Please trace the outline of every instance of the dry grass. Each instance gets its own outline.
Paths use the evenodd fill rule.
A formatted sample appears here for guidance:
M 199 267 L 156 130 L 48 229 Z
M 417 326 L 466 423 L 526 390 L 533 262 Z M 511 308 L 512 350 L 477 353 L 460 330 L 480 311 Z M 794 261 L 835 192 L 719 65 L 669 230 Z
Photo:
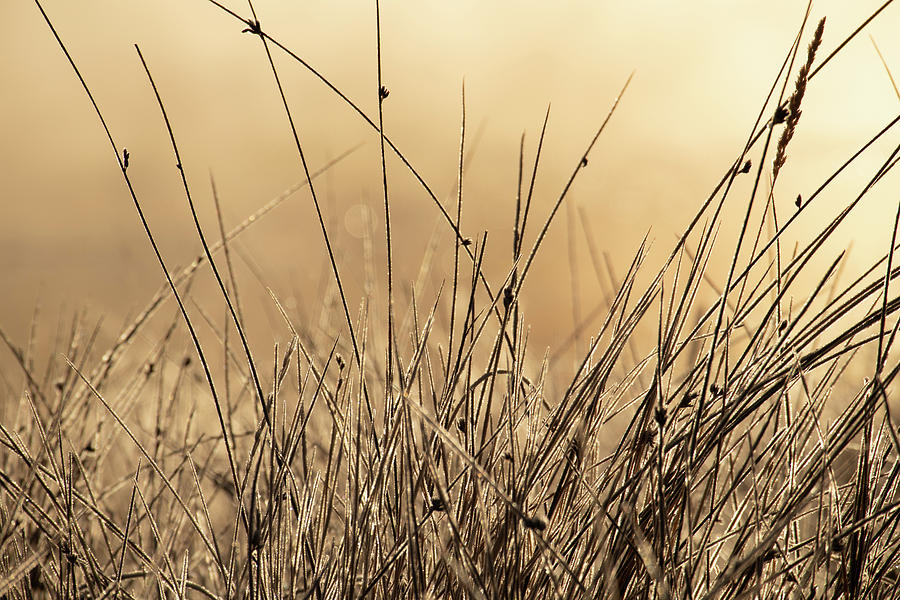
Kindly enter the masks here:
M 379 47 L 378 118 L 373 118 L 319 76 L 380 135 L 387 250 L 385 314 L 374 314 L 367 299 L 353 315 L 298 131 L 283 93 L 283 105 L 330 258 L 338 320 L 329 345 L 317 343 L 310 324 L 296 324 L 272 294 L 291 341 L 264 359 L 250 351 L 228 244 L 279 199 L 229 233 L 218 220 L 219 243 L 208 241 L 198 218 L 163 97 L 141 56 L 174 151 L 204 253 L 180 273 L 165 264 L 128 175 L 128 159 L 93 103 L 167 284 L 107 350 L 94 348 L 95 333 L 76 320 L 46 375 L 36 372 L 30 353 L 2 334 L 24 377 L 14 418 L 0 425 L 0 598 L 647 598 L 893 598 L 900 587 L 899 441 L 890 413 L 899 365 L 892 347 L 897 331 L 897 211 L 884 255 L 862 274 L 842 274 L 845 255 L 825 256 L 826 243 L 845 218 L 894 166 L 898 145 L 863 189 L 809 242 L 784 257 L 779 240 L 837 176 L 900 120 L 888 124 L 778 223 L 775 192 L 759 193 L 760 184 L 783 168 L 787 143 L 797 128 L 804 91 L 835 53 L 813 66 L 823 33 L 820 22 L 790 98 L 784 97 L 807 24 L 805 18 L 746 143 L 663 263 L 647 276 L 645 242 L 609 295 L 606 315 L 599 329 L 572 333 L 591 339 L 574 377 L 560 384 L 548 361 L 536 361 L 527 347 L 528 329 L 518 302 L 535 256 L 629 83 L 623 87 L 540 228 L 530 210 L 544 129 L 530 177 L 522 146 L 509 262 L 505 277 L 493 281 L 483 269 L 487 235 L 468 237 L 459 229 L 464 203 L 465 101 L 463 97 L 455 212 L 447 210 L 380 126 L 389 91 L 381 83 Z M 452 278 L 436 296 L 400 295 L 392 271 L 390 222 L 390 153 L 416 177 L 454 233 Z M 121 358 L 167 297 L 179 305 L 178 316 L 139 365 Z M 209 307 L 190 303 L 192 277 L 206 264 L 212 269 L 230 323 L 218 327 Z M 265 33 L 254 14 L 241 21 L 263 47 L 279 92 L 282 87 L 272 52 L 284 52 L 305 69 L 313 68 Z M 725 210 L 745 215 L 734 241 L 718 236 Z M 707 269 L 717 244 L 733 255 L 726 273 Z M 221 346 L 212 352 L 196 332 L 201 323 L 217 332 Z M 753 178 L 749 199 L 734 192 L 737 178 Z M 86 91 L 91 92 L 60 37 L 56 37 Z M 191 355 L 177 359 L 180 339 L 193 345 Z M 765 158 L 780 127 L 775 160 Z

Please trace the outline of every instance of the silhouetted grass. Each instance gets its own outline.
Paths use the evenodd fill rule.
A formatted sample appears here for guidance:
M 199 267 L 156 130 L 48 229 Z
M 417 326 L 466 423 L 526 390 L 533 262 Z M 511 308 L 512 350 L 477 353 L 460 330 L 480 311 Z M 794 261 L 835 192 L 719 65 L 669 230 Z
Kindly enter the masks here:
M 625 83 L 541 225 L 527 228 L 547 123 L 546 118 L 529 178 L 523 137 L 511 224 L 511 257 L 504 277 L 491 280 L 483 268 L 487 234 L 464 236 L 465 92 L 462 107 L 455 213 L 450 214 L 381 127 L 389 92 L 382 84 L 378 17 L 378 119 L 370 117 L 319 74 L 315 73 L 379 134 L 387 261 L 383 267 L 387 310 L 375 315 L 366 297 L 354 318 L 332 239 L 272 52 L 284 52 L 306 70 L 313 68 L 262 30 L 254 10 L 246 19 L 213 2 L 259 38 L 278 89 L 328 253 L 341 324 L 329 345 L 316 344 L 311 324 L 293 322 L 274 292 L 269 292 L 291 341 L 265 358 L 250 349 L 228 243 L 287 196 L 280 196 L 229 233 L 219 213 L 217 244 L 200 223 L 161 90 L 138 52 L 171 142 L 203 254 L 181 272 L 165 264 L 128 173 L 128 162 L 92 96 L 92 102 L 167 283 L 106 351 L 94 349 L 95 334 L 77 320 L 59 348 L 65 357 L 49 377 L 36 373 L 27 353 L 0 331 L 25 377 L 15 423 L 0 423 L 0 595 L 4 598 L 676 598 L 893 598 L 900 587 L 899 439 L 890 414 L 899 364 L 892 352 L 900 303 L 895 290 L 898 207 L 884 254 L 861 274 L 843 274 L 845 254 L 826 255 L 825 244 L 852 210 L 896 164 L 899 144 L 862 189 L 806 244 L 785 253 L 780 239 L 840 173 L 900 120 L 892 121 L 814 190 L 778 218 L 774 191 L 759 188 L 789 167 L 790 145 L 806 88 L 835 53 L 815 65 L 825 20 L 808 36 L 805 18 L 743 147 L 658 269 L 648 267 L 646 238 L 619 281 L 599 253 L 587 219 L 580 220 L 598 278 L 612 282 L 600 328 L 573 331 L 580 360 L 575 375 L 560 386 L 549 357 L 539 362 L 528 349 L 527 323 L 518 301 L 549 228 L 629 85 Z M 391 225 L 388 155 L 394 153 L 425 190 L 454 234 L 452 277 L 434 297 L 420 298 L 416 281 L 405 303 L 393 278 Z M 123 354 L 169 295 L 180 311 L 141 364 L 123 360 Z M 223 328 L 210 313 L 224 308 L 190 303 L 190 284 L 204 262 L 212 270 L 229 322 Z M 725 210 L 744 216 L 733 241 L 719 234 Z M 733 257 L 723 273 L 708 269 L 714 248 L 725 244 Z M 195 330 L 202 321 L 219 337 L 215 353 L 204 347 Z M 89 96 L 91 91 L 41 5 L 36 3 Z M 184 327 L 194 352 L 172 362 Z M 734 181 L 753 177 L 750 196 L 739 198 Z M 197 397 L 198 362 L 204 393 Z M 222 354 L 221 370 L 209 357 Z

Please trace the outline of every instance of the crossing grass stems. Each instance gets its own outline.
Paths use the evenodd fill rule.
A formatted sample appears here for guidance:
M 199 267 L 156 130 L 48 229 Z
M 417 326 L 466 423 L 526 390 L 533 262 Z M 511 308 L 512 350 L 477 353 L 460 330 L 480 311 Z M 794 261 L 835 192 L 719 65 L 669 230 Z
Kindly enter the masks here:
M 34 372 L 31 344 L 22 349 L 1 329 L 0 336 L 24 376 L 15 420 L 0 423 L 0 598 L 622 598 L 895 598 L 900 588 L 900 501 L 897 497 L 900 445 L 890 411 L 899 365 L 892 350 L 898 327 L 897 211 L 880 257 L 860 273 L 847 275 L 845 253 L 826 255 L 825 242 L 895 166 L 899 146 L 816 235 L 784 257 L 780 242 L 802 214 L 820 209 L 819 195 L 900 120 L 891 121 L 778 221 L 774 187 L 817 74 L 887 6 L 886 2 L 821 61 L 825 19 L 809 34 L 809 7 L 748 135 L 661 265 L 648 267 L 648 239 L 641 242 L 624 274 L 617 276 L 582 211 L 580 225 L 605 301 L 575 325 L 575 374 L 564 347 L 541 358 L 528 348 L 527 321 L 519 299 L 542 243 L 628 89 L 629 76 L 537 230 L 534 196 L 549 107 L 528 177 L 526 137 L 520 143 L 518 188 L 511 191 L 512 258 L 499 279 L 486 273 L 487 234 L 463 231 L 466 126 L 463 88 L 455 215 L 449 212 L 385 129 L 390 94 L 382 79 L 380 7 L 376 1 L 377 117 L 370 117 L 314 67 L 267 33 L 251 3 L 247 17 L 211 0 L 263 46 L 304 180 L 228 232 L 218 211 L 218 242 L 203 230 L 191 192 L 164 98 L 140 49 L 136 49 L 176 157 L 187 205 L 204 252 L 180 272 L 166 265 L 128 173 L 128 153 L 118 145 L 91 88 L 39 0 L 34 1 L 94 107 L 166 283 L 108 349 L 100 351 L 84 321 L 74 321 L 51 377 Z M 368 125 L 379 138 L 387 252 L 385 320 L 364 300 L 356 317 L 316 190 L 318 177 L 335 163 L 313 171 L 279 73 L 289 65 L 311 72 Z M 299 189 L 309 190 L 328 255 L 340 312 L 329 344 L 307 333 L 269 289 L 289 342 L 266 358 L 252 351 L 228 248 L 237 236 Z M 390 164 L 400 165 L 421 185 L 451 235 L 453 280 L 429 296 L 421 280 L 404 297 L 394 279 L 391 217 Z M 180 307 L 177 315 L 139 364 L 122 358 L 170 295 Z M 230 323 L 216 327 L 206 308 L 187 302 L 194 275 L 209 266 Z M 206 430 L 184 398 L 198 365 L 217 427 Z M 195 329 L 199 318 L 217 332 L 225 362 L 218 371 Z M 733 241 L 720 236 L 725 209 L 746 216 Z M 723 273 L 712 269 L 714 248 L 725 246 L 733 257 Z M 177 341 L 186 331 L 192 351 L 172 365 Z M 738 192 L 741 177 L 755 179 L 749 197 Z M 769 174 L 772 185 L 760 207 L 759 188 Z M 427 276 L 437 254 L 430 248 L 421 271 Z

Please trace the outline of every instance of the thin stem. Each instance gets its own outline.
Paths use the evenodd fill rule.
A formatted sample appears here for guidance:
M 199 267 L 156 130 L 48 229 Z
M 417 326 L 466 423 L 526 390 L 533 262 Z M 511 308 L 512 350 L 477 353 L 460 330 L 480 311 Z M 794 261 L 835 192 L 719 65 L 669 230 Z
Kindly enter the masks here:
M 68 61 L 90 101 L 108 139 L 142 226 L 174 297 L 184 320 L 203 369 L 213 400 L 220 426 L 235 490 L 239 489 L 238 476 L 230 441 L 229 441 L 223 413 L 206 357 L 201 346 L 194 327 L 187 313 L 183 300 L 178 292 L 145 216 L 127 171 L 124 160 L 113 137 L 110 129 L 90 89 L 68 50 L 49 18 L 39 0 L 34 0 L 43 17 Z
M 388 90 L 383 86 L 380 0 L 375 0 L 376 14 L 377 84 L 378 114 L 378 126 L 380 149 L 382 185 L 386 233 L 388 299 L 388 321 L 385 402 L 386 407 L 392 406 L 393 367 L 394 317 L 393 257 L 392 233 L 386 162 L 384 124 L 383 105 L 388 95 Z

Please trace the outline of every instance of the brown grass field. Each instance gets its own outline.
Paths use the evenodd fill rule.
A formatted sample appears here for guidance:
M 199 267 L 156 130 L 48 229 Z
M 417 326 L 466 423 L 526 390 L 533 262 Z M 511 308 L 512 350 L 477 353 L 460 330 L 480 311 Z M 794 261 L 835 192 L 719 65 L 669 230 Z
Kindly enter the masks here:
M 349 16 L 322 4 L 197 2 L 153 7 L 32 1 L 0 8 L 13 30 L 3 43 L 7 218 L 0 226 L 6 287 L 0 320 L 0 599 L 239 598 L 691 598 L 900 598 L 900 434 L 897 429 L 900 211 L 893 171 L 900 158 L 896 88 L 890 62 L 897 15 L 892 3 L 694 3 L 629 10 L 573 1 L 560 4 L 365 5 Z M 598 59 L 615 46 L 625 59 Z

